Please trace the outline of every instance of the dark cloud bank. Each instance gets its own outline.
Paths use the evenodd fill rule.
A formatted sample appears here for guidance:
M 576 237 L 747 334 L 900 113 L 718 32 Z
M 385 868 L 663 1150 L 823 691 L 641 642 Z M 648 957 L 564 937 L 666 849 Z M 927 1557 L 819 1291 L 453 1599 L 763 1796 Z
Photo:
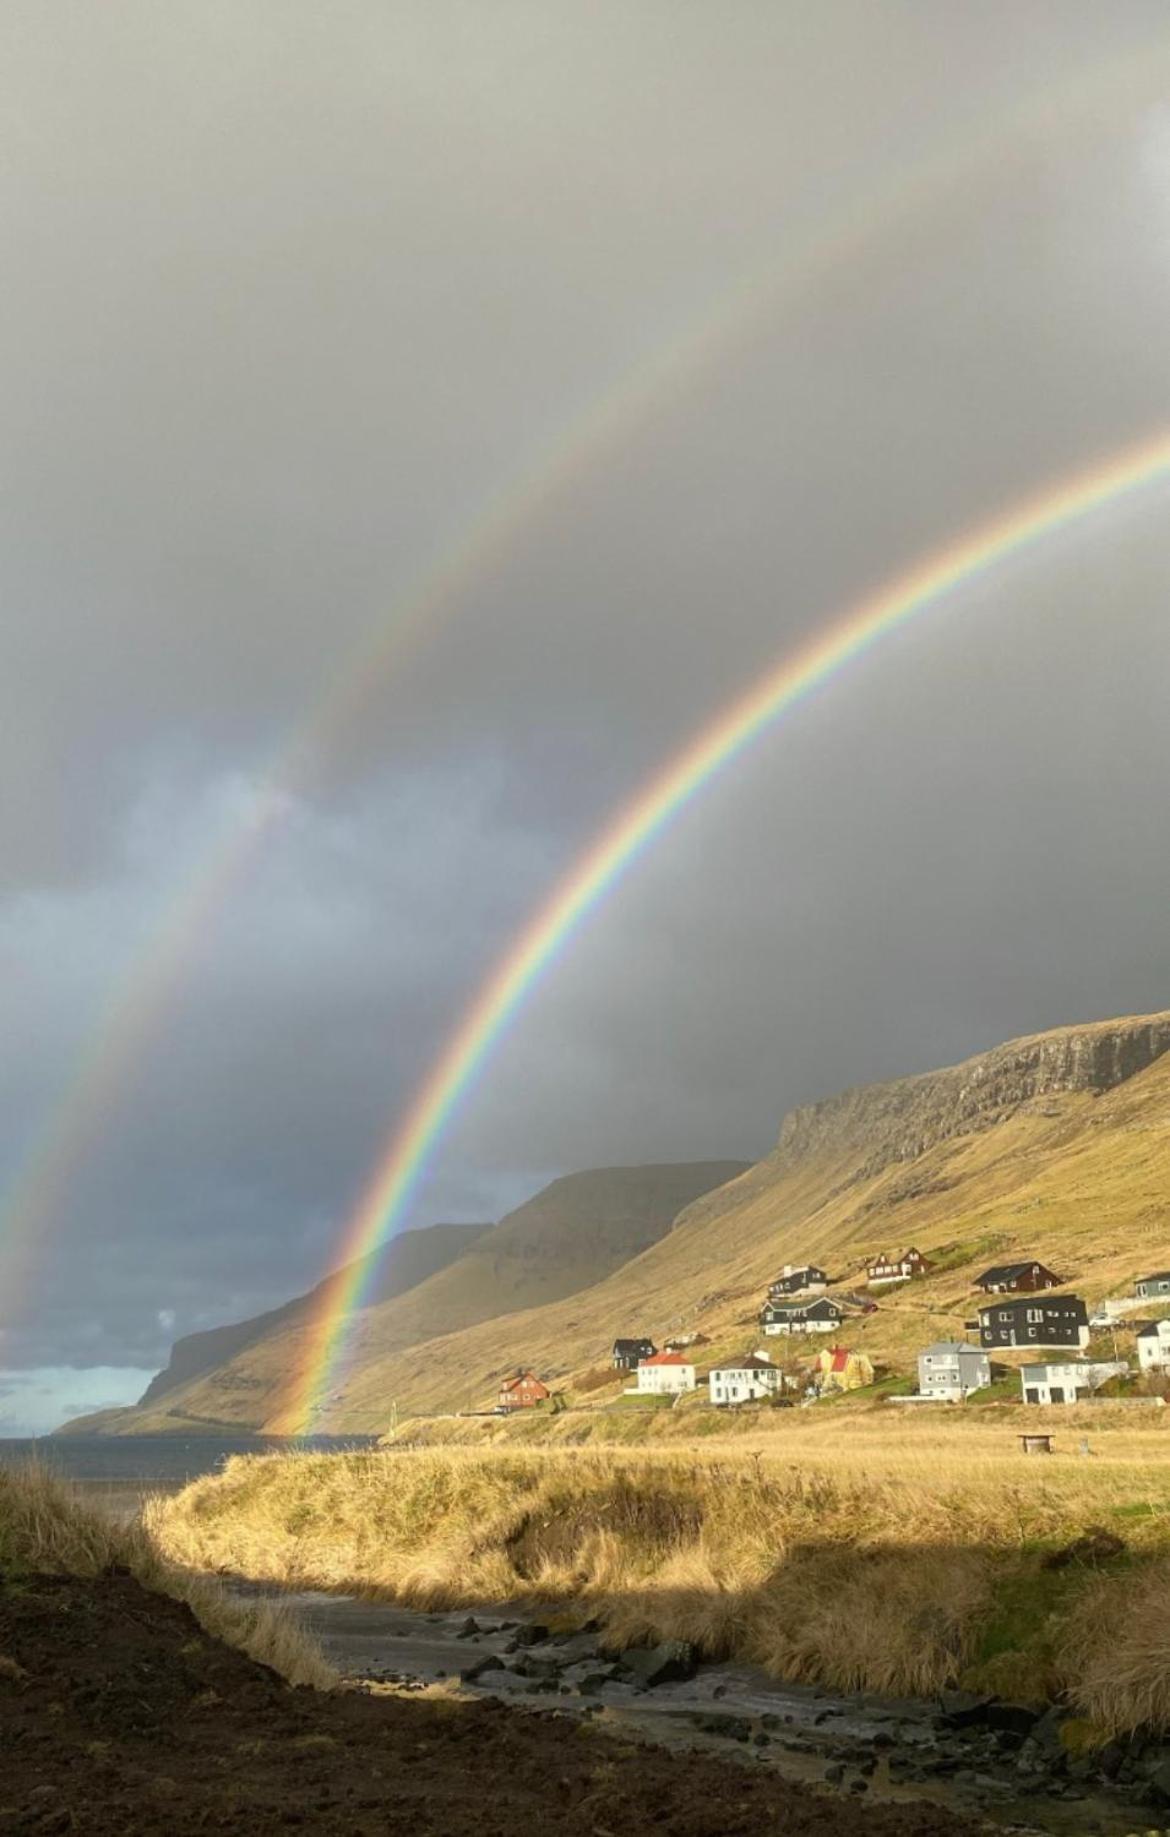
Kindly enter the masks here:
M 0 649 L 0 937 L 6 1010 L 0 1061 L 0 1161 L 11 1192 L 117 981 L 369 624 L 529 456 L 720 301 L 784 267 L 834 213 L 969 143 L 987 150 L 951 188 L 922 187 L 808 287 L 762 297 L 749 331 L 676 379 L 544 504 L 334 735 L 226 901 L 211 913 L 21 1279 L 0 1295 L 0 1424 L 43 1423 L 125 1394 L 179 1332 L 268 1306 L 317 1277 L 389 1123 L 508 938 L 601 822 L 716 706 L 799 638 L 927 545 L 1170 418 L 1170 117 L 1149 77 L 1170 54 L 1160 5 L 619 6 L 286 4 L 8 8 L 4 24 L 5 407 Z M 553 1173 L 598 1163 L 761 1153 L 788 1105 L 852 1082 L 925 1068 L 1035 1027 L 1168 1004 L 1166 495 L 1153 492 L 982 582 L 827 686 L 706 793 L 641 861 L 541 987 L 485 1073 L 436 1163 L 412 1220 L 493 1215 Z

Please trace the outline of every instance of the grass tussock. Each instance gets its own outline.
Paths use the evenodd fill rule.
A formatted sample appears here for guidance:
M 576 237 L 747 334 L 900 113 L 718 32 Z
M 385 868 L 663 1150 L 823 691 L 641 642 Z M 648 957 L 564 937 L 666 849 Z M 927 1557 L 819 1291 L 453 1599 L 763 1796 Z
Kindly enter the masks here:
M 40 1466 L 31 1464 L 18 1468 L 0 1468 L 0 1569 L 10 1576 L 37 1573 L 65 1574 L 82 1578 L 96 1577 L 111 1570 L 127 1571 L 146 1588 L 185 1603 L 208 1634 L 238 1648 L 295 1684 L 328 1690 L 336 1681 L 335 1674 L 296 1618 L 285 1606 L 270 1601 L 234 1599 L 218 1582 L 175 1564 L 163 1554 L 144 1523 L 123 1524 L 85 1506 L 68 1486 Z
M 426 1610 L 520 1599 L 578 1601 L 600 1616 L 614 1647 L 671 1636 L 689 1639 L 707 1655 L 739 1657 L 779 1675 L 838 1688 L 921 1694 L 976 1677 L 1023 1699 L 1063 1693 L 1101 1727 L 1170 1726 L 1170 1466 L 1122 1434 L 1095 1459 L 1027 1460 L 1005 1438 L 945 1437 L 921 1423 L 897 1433 L 793 1439 L 777 1449 L 460 1449 L 243 1457 L 151 1508 L 150 1533 L 172 1562 L 286 1583 L 384 1594 Z M 1047 1565 L 1092 1524 L 1116 1525 L 1125 1540 L 1121 1554 L 1103 1564 Z

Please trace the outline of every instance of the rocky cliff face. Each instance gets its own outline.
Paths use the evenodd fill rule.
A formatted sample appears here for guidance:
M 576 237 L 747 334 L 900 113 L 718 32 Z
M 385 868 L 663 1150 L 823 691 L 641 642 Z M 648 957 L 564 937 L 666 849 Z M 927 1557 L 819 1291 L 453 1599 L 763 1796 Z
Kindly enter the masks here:
M 1064 1028 L 1007 1043 L 958 1065 L 916 1077 L 850 1090 L 824 1101 L 795 1110 L 785 1118 L 771 1164 L 790 1167 L 808 1158 L 850 1158 L 855 1181 L 872 1177 L 894 1162 L 912 1160 L 946 1139 L 985 1132 L 1027 1104 L 1069 1093 L 1101 1094 L 1139 1074 L 1170 1049 L 1170 1012 L 1161 1014 Z

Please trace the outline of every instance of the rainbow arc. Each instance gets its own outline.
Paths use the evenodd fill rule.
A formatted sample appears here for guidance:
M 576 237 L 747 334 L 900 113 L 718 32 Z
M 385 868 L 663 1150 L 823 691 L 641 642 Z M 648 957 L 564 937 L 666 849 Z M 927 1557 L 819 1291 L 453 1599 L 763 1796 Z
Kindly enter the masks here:
M 758 738 L 801 701 L 908 623 L 957 599 L 961 590 L 1043 542 L 1165 481 L 1170 474 L 1170 434 L 1162 432 L 996 517 L 910 567 L 797 653 L 785 658 L 723 711 L 666 764 L 594 841 L 527 925 L 481 989 L 390 1139 L 344 1232 L 337 1261 L 355 1266 L 349 1280 L 331 1289 L 329 1302 L 310 1327 L 305 1360 L 288 1404 L 273 1427 L 293 1435 L 308 1432 L 336 1379 L 349 1319 L 359 1308 L 376 1265 L 376 1253 L 394 1231 L 454 1114 L 507 1026 L 584 921 L 646 848 Z

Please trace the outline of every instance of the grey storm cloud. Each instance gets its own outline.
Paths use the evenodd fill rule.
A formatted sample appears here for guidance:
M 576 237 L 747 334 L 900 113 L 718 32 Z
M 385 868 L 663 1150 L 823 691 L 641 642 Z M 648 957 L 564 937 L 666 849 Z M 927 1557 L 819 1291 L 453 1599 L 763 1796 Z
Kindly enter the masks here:
M 163 930 L 199 910 L 126 1068 L 101 1085 L 94 1128 L 0 1304 L 0 1357 L 37 1422 L 162 1359 L 170 1335 L 270 1305 L 319 1275 L 391 1125 L 490 967 L 595 832 L 731 694 L 914 556 L 1159 426 L 1170 412 L 1170 114 L 1158 97 L 1170 42 L 1160 4 L 820 4 L 266 4 L 18 4 L 0 24 L 6 255 L 0 649 L 0 1155 L 16 1233 L 21 1173 L 105 1028 L 147 996 L 134 977 Z M 470 1092 L 417 1200 L 413 1220 L 491 1216 L 554 1173 L 608 1161 L 762 1153 L 786 1107 L 848 1083 L 920 1069 L 1045 1024 L 1167 1004 L 1165 494 L 1148 492 L 987 577 L 826 684 L 680 815 L 551 967 Z M 189 898 L 347 662 L 502 493 L 516 516 L 502 539 L 341 710 L 249 858 L 204 910 Z M 853 212 L 858 226 L 818 268 L 803 258 Z M 555 468 L 527 503 L 512 487 L 544 452 Z M 574 439 L 608 401 L 611 431 L 575 456 Z

